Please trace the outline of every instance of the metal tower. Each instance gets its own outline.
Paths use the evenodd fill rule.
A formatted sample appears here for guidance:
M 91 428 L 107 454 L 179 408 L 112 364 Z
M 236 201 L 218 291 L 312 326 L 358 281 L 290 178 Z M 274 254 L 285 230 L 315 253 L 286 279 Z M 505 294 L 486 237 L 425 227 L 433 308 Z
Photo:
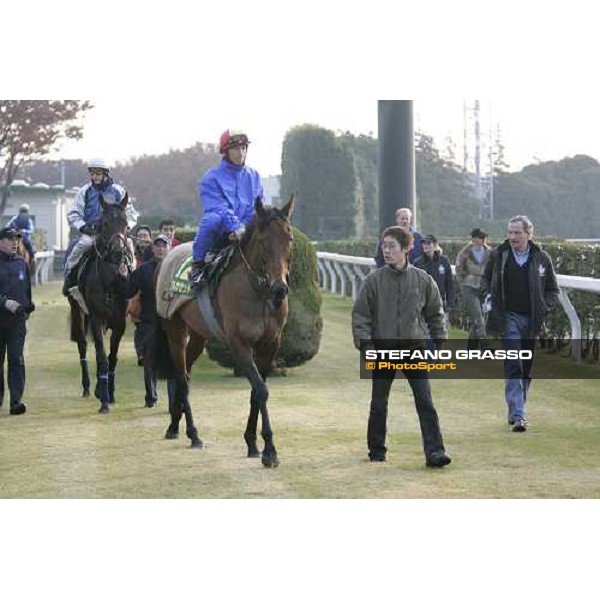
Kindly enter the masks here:
M 464 140 L 463 167 L 473 187 L 474 193 L 480 204 L 480 218 L 486 220 L 493 220 L 493 184 L 494 162 L 494 137 L 492 127 L 492 117 L 491 102 L 484 111 L 479 100 L 475 100 L 471 103 L 464 101 L 463 106 L 463 132 Z M 482 112 L 489 121 L 489 127 L 486 134 L 482 129 Z

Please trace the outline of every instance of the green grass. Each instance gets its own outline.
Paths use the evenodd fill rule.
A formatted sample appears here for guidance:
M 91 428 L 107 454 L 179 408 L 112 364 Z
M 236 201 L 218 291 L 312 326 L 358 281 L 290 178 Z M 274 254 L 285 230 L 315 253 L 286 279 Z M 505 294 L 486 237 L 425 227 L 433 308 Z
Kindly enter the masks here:
M 168 422 L 164 381 L 160 383 L 160 403 L 156 409 L 145 409 L 142 370 L 135 365 L 131 327 L 123 342 L 117 376 L 117 403 L 108 416 L 97 415 L 98 401 L 80 398 L 77 347 L 68 341 L 67 303 L 60 295 L 58 282 L 34 289 L 37 310 L 30 320 L 26 349 L 28 414 L 19 418 L 8 416 L 7 399 L 0 413 L 0 496 L 4 498 L 552 498 L 600 498 L 600 405 L 596 380 L 540 380 L 533 383 L 529 404 L 530 431 L 521 435 L 510 433 L 506 425 L 502 380 L 432 381 L 434 397 L 452 466 L 436 472 L 425 468 L 416 413 L 408 385 L 400 376 L 392 388 L 388 422 L 388 463 L 371 465 L 366 459 L 366 426 L 371 382 L 357 378 L 358 356 L 352 345 L 350 329 L 350 301 L 326 295 L 323 306 L 324 328 L 321 350 L 315 359 L 285 376 L 269 380 L 271 418 L 281 463 L 277 470 L 264 469 L 258 460 L 246 459 L 242 435 L 247 419 L 249 388 L 245 380 L 235 378 L 203 356 L 193 370 L 191 400 L 197 426 L 206 446 L 203 451 L 191 450 L 186 437 L 173 441 L 162 439 Z

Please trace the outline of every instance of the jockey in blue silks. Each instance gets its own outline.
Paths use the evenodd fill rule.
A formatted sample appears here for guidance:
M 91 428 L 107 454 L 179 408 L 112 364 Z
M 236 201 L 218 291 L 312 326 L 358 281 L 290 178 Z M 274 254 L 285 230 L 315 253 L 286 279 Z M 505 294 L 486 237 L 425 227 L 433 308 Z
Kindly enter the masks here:
M 104 159 L 91 159 L 87 165 L 91 181 L 79 189 L 74 199 L 69 206 L 67 212 L 67 219 L 71 227 L 79 230 L 81 234 L 67 258 L 65 265 L 65 280 L 63 288 L 63 295 L 77 294 L 77 271 L 76 267 L 84 253 L 93 246 L 95 237 L 101 220 L 101 210 L 100 196 L 102 195 L 106 202 L 120 204 L 127 192 L 123 186 L 114 183 L 109 174 L 109 167 Z M 127 219 L 129 228 L 133 228 L 137 222 L 138 214 L 131 201 L 129 201 L 126 208 Z M 128 239 L 131 255 L 133 256 L 132 242 Z
M 12 227 L 22 233 L 23 244 L 30 256 L 30 260 L 35 259 L 35 248 L 34 248 L 30 238 L 34 230 L 34 225 L 32 220 L 29 216 L 29 205 L 25 203 L 19 207 L 19 213 L 10 219 L 6 226 L 7 227 Z
M 190 278 L 193 283 L 200 283 L 203 267 L 211 260 L 213 254 L 229 242 L 240 240 L 254 213 L 254 202 L 257 197 L 263 198 L 264 193 L 259 174 L 253 169 L 245 165 L 247 151 L 250 141 L 245 133 L 228 129 L 220 137 L 220 153 L 224 156 L 219 166 L 211 168 L 202 178 L 199 185 L 199 194 L 204 213 L 199 225 L 193 247 L 193 261 Z

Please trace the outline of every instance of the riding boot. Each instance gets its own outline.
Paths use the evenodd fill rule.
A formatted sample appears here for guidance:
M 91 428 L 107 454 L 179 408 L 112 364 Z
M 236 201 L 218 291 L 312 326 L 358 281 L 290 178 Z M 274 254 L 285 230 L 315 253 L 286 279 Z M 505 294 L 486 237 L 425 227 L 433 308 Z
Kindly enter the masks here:
M 204 260 L 200 260 L 196 261 L 193 261 L 190 272 L 189 273 L 189 277 L 192 287 L 196 288 L 200 288 L 203 280 L 204 271 L 206 264 Z
M 78 285 L 77 278 L 77 269 L 73 268 L 65 274 L 65 277 L 62 292 L 66 298 L 69 294 L 69 290 L 74 287 Z

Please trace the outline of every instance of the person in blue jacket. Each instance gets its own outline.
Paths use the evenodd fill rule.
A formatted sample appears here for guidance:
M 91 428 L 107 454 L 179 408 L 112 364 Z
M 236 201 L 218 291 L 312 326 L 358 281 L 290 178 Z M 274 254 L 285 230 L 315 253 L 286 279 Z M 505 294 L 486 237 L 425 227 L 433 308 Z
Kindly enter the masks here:
M 30 238 L 34 231 L 34 225 L 29 215 L 29 205 L 25 203 L 19 207 L 19 213 L 10 219 L 6 227 L 11 227 L 16 229 L 21 232 L 23 244 L 27 250 L 32 262 L 35 258 L 35 249 Z
M 63 296 L 71 295 L 80 301 L 80 293 L 77 286 L 78 265 L 84 253 L 93 246 L 95 236 L 98 232 L 101 219 L 101 209 L 100 196 L 104 197 L 105 201 L 114 204 L 120 204 L 124 199 L 127 193 L 124 187 L 115 183 L 110 175 L 110 167 L 104 159 L 94 158 L 89 161 L 87 166 L 91 181 L 80 188 L 67 210 L 67 219 L 71 227 L 78 230 L 81 234 L 68 255 L 65 264 L 65 278 L 63 288 Z M 138 214 L 131 200 L 127 203 L 126 210 L 128 225 L 132 230 L 137 222 Z M 134 253 L 133 242 L 130 242 L 130 253 L 133 258 Z
M 212 259 L 212 255 L 230 242 L 240 240 L 254 213 L 254 202 L 257 197 L 263 198 L 264 193 L 258 172 L 245 164 L 249 142 L 248 135 L 240 131 L 226 130 L 220 137 L 220 153 L 224 156 L 219 166 L 211 168 L 202 178 L 199 185 L 199 194 L 204 213 L 199 225 L 193 248 L 193 261 L 190 277 L 193 284 L 200 284 L 204 267 Z
M 6 227 L 0 230 L 0 354 L 8 356 L 8 384 L 10 392 L 10 415 L 20 415 L 25 413 L 27 406 L 21 401 L 25 386 L 25 365 L 23 353 L 26 333 L 26 320 L 35 307 L 32 301 L 30 276 L 28 268 L 23 258 L 16 253 L 20 234 L 17 230 L 11 227 Z

